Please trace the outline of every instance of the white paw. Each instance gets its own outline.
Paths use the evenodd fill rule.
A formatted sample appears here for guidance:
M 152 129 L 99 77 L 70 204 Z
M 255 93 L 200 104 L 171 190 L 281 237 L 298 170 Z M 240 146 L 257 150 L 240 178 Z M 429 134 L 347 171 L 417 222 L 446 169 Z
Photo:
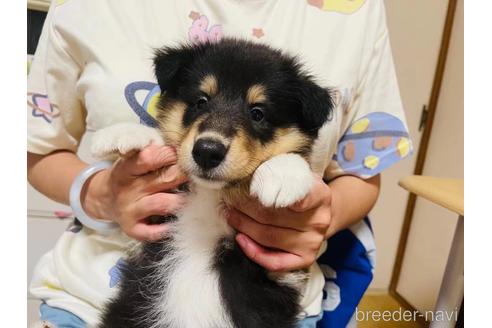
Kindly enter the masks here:
M 119 123 L 100 130 L 95 133 L 92 140 L 91 154 L 95 157 L 101 159 L 109 158 L 115 155 L 124 155 L 134 150 L 139 150 L 151 144 L 164 145 L 163 139 L 157 129 L 152 128 L 136 123 Z
M 314 177 L 306 160 L 296 154 L 282 154 L 274 157 L 260 165 L 254 173 L 250 187 L 250 194 L 257 197 L 262 204 L 267 207 L 287 207 L 304 198 L 310 191 L 314 182 Z

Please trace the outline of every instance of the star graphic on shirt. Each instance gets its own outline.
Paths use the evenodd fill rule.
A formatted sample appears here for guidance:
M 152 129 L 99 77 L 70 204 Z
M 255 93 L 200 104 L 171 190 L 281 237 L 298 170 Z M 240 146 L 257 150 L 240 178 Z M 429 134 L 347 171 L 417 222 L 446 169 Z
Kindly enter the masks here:
M 39 117 L 43 118 L 46 122 L 51 123 L 55 117 L 61 116 L 57 105 L 51 103 L 48 98 L 47 95 L 35 93 L 27 93 L 28 98 L 27 103 L 30 108 L 32 108 L 32 115 L 35 117 Z
M 192 19 L 193 21 L 197 20 L 201 16 L 199 12 L 191 11 L 190 12 L 190 13 L 188 17 Z
M 265 35 L 262 28 L 253 28 L 252 31 L 252 35 L 258 38 L 260 38 L 264 36 Z
M 316 7 L 320 9 L 324 8 L 323 7 L 323 0 L 308 0 L 308 4 Z

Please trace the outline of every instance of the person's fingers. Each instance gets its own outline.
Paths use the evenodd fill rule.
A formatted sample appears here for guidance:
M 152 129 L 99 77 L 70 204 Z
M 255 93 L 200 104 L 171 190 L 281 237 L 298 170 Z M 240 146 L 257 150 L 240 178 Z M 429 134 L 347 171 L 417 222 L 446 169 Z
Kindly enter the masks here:
M 174 148 L 167 146 L 158 146 L 153 144 L 146 147 L 137 153 L 128 158 L 123 159 L 124 164 L 122 164 L 124 170 L 130 174 L 136 176 L 143 175 L 156 170 L 165 166 L 169 166 L 175 164 L 177 160 L 176 152 Z
M 319 226 L 323 226 L 328 221 L 324 215 L 315 215 L 323 210 L 328 210 L 331 203 L 331 190 L 320 177 L 316 181 L 310 193 L 302 200 L 287 208 L 281 208 L 277 209 L 264 207 L 255 199 L 248 199 L 234 205 L 238 210 L 253 218 L 257 221 L 262 223 L 281 227 L 285 227 L 303 231 L 309 230 L 312 225 Z
M 174 214 L 185 205 L 185 196 L 181 194 L 161 193 L 156 193 L 151 195 L 146 196 L 137 201 L 132 211 L 132 216 L 138 219 L 143 219 L 152 215 L 163 215 Z
M 240 212 L 232 210 L 228 214 L 227 218 L 229 225 L 236 230 L 245 234 L 260 244 L 267 247 L 280 249 L 283 250 L 288 250 L 291 252 L 295 252 L 293 249 L 296 244 L 299 232 L 295 230 L 277 227 L 260 223 L 254 220 L 250 217 Z
M 139 183 L 141 183 L 144 190 L 151 193 L 157 192 L 165 190 L 171 190 L 188 181 L 188 177 L 182 172 L 177 164 L 173 164 L 175 165 L 168 166 L 149 173 L 139 178 Z
M 153 241 L 161 239 L 165 237 L 169 231 L 170 228 L 168 224 L 164 224 L 150 225 L 143 222 L 138 222 L 138 223 L 124 230 L 128 236 L 141 241 Z
M 264 224 L 277 225 L 281 222 L 281 226 L 295 229 L 299 228 L 300 223 L 298 217 L 298 213 L 288 213 L 292 212 L 285 208 L 281 208 L 277 209 L 265 207 L 259 203 L 256 199 L 248 199 L 234 205 L 236 209 L 259 222 Z M 234 209 L 229 210 L 234 212 Z
M 258 203 L 258 201 L 250 199 L 244 201 L 239 204 L 235 204 L 236 209 L 261 223 L 276 226 L 294 229 L 300 231 L 304 231 L 308 229 L 310 224 L 309 220 L 312 216 L 314 210 L 305 211 L 305 217 L 309 219 L 300 218 L 301 213 L 293 211 L 288 208 L 283 208 L 277 209 L 271 208 L 267 208 Z
M 228 216 L 228 222 L 234 229 L 247 235 L 258 243 L 264 246 L 281 250 L 300 255 L 309 251 L 313 251 L 316 252 L 323 240 L 323 235 L 313 232 L 302 232 L 292 229 L 268 225 L 262 224 L 257 222 L 253 219 L 237 211 L 231 211 Z
M 307 196 L 303 199 L 288 207 L 293 211 L 298 212 L 304 212 L 309 210 L 314 209 L 320 206 L 324 203 L 330 206 L 331 202 L 331 192 L 330 187 L 320 178 L 316 178 L 313 186 Z
M 315 257 L 311 258 L 308 258 L 285 252 L 268 249 L 260 245 L 244 234 L 240 233 L 236 235 L 236 240 L 246 256 L 259 265 L 272 272 L 287 271 L 291 271 L 305 268 L 311 265 L 315 261 Z

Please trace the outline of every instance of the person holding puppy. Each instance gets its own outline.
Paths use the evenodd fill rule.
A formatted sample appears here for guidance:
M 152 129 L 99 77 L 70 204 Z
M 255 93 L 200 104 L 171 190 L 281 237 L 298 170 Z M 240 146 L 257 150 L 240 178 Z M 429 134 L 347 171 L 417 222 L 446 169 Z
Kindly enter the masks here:
M 68 205 L 70 188 L 75 178 L 87 168 L 92 159 L 77 152 L 83 136 L 88 144 L 94 131 L 119 122 L 138 122 L 153 126 L 156 95 L 166 90 L 158 90 L 152 71 L 152 50 L 163 45 L 186 41 L 194 43 L 219 41 L 222 36 L 238 37 L 266 43 L 298 55 L 327 87 L 335 86 L 337 107 L 332 119 L 333 127 L 327 142 L 332 145 L 333 153 L 327 164 L 324 177 L 319 177 L 307 197 L 295 205 L 284 209 L 263 208 L 255 199 L 239 204 L 227 213 L 228 223 L 238 231 L 236 241 L 251 260 L 273 272 L 306 268 L 317 260 L 323 271 L 311 279 L 305 294 L 299 327 L 330 327 L 342 327 L 351 324 L 355 308 L 372 278 L 375 248 L 369 220 L 365 217 L 378 199 L 380 172 L 411 153 L 411 144 L 406 127 L 392 60 L 382 0 L 358 1 L 356 6 L 349 6 L 340 0 L 334 7 L 311 1 L 224 1 L 219 5 L 211 1 L 181 1 L 173 5 L 158 1 L 117 3 L 68 0 L 53 1 L 30 72 L 28 86 L 28 178 L 33 187 L 52 199 Z M 31 287 L 32 294 L 42 299 L 41 319 L 54 326 L 84 327 L 96 324 L 100 309 L 118 284 L 118 273 L 124 262 L 124 248 L 133 240 L 158 240 L 168 233 L 167 224 L 151 225 L 143 218 L 174 214 L 185 202 L 184 195 L 172 191 L 188 180 L 177 167 L 174 148 L 151 145 L 141 151 L 119 160 L 112 166 L 93 175 L 84 185 L 81 195 L 83 208 L 91 217 L 118 222 L 122 231 L 109 235 L 100 234 L 75 222 L 61 237 L 54 250 L 45 255 L 36 268 Z M 325 251 L 326 239 L 330 245 Z

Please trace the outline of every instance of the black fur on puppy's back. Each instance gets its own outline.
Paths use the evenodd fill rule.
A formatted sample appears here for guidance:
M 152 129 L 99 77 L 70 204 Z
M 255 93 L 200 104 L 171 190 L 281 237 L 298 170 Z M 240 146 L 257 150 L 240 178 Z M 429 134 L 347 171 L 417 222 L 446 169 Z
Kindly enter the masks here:
M 296 315 L 300 312 L 299 301 L 300 296 L 298 291 L 288 286 L 278 284 L 269 278 L 266 270 L 246 257 L 236 242 L 232 240 L 224 239 L 218 244 L 215 261 L 215 268 L 219 273 L 219 280 L 221 296 L 234 325 L 238 328 L 254 328 L 259 327 L 292 328 L 296 326 L 297 320 Z

